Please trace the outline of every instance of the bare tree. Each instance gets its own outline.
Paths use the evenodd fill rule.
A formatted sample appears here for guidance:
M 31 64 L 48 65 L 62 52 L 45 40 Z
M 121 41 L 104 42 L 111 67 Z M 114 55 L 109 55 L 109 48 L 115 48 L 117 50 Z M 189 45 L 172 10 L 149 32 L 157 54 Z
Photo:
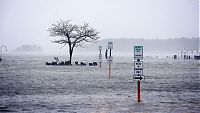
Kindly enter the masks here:
M 82 44 L 89 42 L 94 42 L 101 37 L 98 36 L 99 32 L 97 32 L 94 28 L 90 27 L 88 23 L 84 23 L 83 25 L 78 25 L 70 23 L 70 21 L 69 20 L 65 21 L 61 20 L 55 24 L 51 24 L 53 25 L 47 30 L 50 32 L 50 36 L 55 36 L 53 37 L 60 38 L 52 41 L 54 43 L 63 44 L 64 46 L 68 45 L 69 49 L 69 60 L 71 65 L 72 58 L 74 47 L 82 46 Z

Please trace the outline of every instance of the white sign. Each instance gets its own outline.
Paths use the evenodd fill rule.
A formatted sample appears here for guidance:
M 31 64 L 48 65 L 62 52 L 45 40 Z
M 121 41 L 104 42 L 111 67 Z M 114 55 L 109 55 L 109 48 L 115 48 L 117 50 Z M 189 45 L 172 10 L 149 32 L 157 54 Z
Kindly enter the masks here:
M 139 76 L 143 75 L 143 69 L 134 69 L 134 75 L 139 75 Z
M 101 64 L 102 60 L 102 54 L 99 54 L 99 61 Z
M 137 60 L 139 59 L 140 60 L 144 59 L 143 58 L 143 46 L 134 46 L 134 59 Z
M 134 69 L 143 69 L 143 61 L 134 61 Z
M 109 64 L 111 64 L 113 60 L 113 57 L 111 56 L 109 56 L 107 60 Z
M 113 49 L 113 42 L 108 42 L 108 49 Z
M 102 50 L 102 46 L 99 46 L 99 50 Z
M 143 61 L 139 61 L 142 60 L 143 60 L 143 46 L 134 46 L 134 60 L 137 60 L 135 61 L 134 62 L 134 74 L 133 79 L 143 80 L 142 79 L 144 78 L 143 71 Z
M 102 59 L 102 54 L 99 54 L 99 59 Z
M 133 81 L 135 79 L 140 80 L 145 79 L 145 76 L 133 76 Z

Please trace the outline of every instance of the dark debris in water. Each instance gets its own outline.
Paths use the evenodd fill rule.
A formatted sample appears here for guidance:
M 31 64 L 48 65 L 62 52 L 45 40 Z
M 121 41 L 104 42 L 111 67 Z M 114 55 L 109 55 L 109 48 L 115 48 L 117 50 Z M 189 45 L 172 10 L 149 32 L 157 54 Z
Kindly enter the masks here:
M 0 107 L 0 113 L 3 112 L 17 112 L 17 111 L 12 109 L 8 107 Z

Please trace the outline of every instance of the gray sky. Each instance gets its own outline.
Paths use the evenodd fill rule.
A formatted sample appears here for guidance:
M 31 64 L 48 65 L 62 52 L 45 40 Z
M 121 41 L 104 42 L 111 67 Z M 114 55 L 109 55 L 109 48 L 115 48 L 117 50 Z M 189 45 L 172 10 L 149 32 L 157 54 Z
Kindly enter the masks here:
M 61 47 L 55 44 L 52 44 L 49 40 L 53 38 L 48 36 L 50 35 L 46 30 L 50 27 L 52 23 L 56 23 L 60 19 L 66 20 L 71 19 L 72 23 L 81 24 L 87 21 L 93 27 L 100 31 L 100 35 L 102 39 L 111 38 L 158 38 L 162 39 L 169 38 L 175 38 L 186 37 L 190 38 L 199 36 L 199 0 L 0 0 L 0 43 L 8 46 L 11 50 L 23 44 L 31 44 L 42 45 L 43 48 L 49 48 L 53 49 Z

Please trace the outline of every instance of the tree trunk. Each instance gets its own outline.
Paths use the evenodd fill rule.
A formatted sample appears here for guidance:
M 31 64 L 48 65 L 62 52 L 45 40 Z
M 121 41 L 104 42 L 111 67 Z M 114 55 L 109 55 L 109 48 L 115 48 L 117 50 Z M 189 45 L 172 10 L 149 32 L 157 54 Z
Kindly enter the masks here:
M 67 43 L 69 44 L 69 61 L 71 65 L 72 55 L 71 43 Z
M 69 61 L 71 65 L 72 63 L 71 64 L 72 61 L 72 56 L 73 52 L 70 48 L 70 58 Z
M 69 60 L 70 64 L 72 64 L 72 60 L 73 52 L 75 45 L 76 44 L 71 45 L 73 44 L 69 43 L 69 53 L 70 57 Z
M 74 46 L 70 47 L 69 53 L 70 57 L 69 61 L 71 65 L 72 63 L 72 59 L 74 47 L 72 47 Z

